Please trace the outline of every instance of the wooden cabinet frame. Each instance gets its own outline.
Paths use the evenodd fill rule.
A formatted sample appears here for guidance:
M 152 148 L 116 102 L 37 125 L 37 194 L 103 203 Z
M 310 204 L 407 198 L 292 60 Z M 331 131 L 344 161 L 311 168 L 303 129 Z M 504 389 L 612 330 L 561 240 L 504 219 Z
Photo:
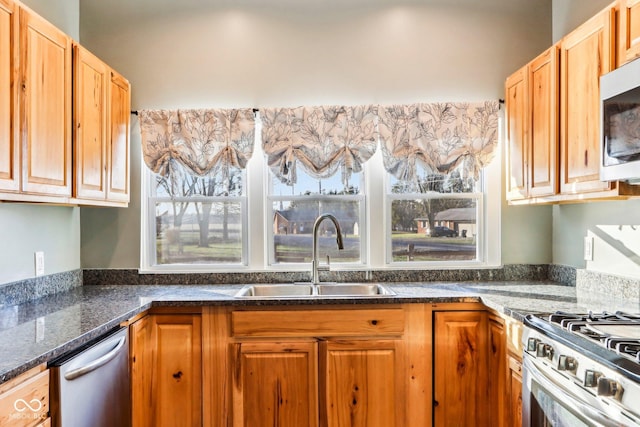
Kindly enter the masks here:
M 640 0 L 619 0 L 618 40 L 618 56 L 617 65 L 620 66 L 639 57 L 640 57 Z

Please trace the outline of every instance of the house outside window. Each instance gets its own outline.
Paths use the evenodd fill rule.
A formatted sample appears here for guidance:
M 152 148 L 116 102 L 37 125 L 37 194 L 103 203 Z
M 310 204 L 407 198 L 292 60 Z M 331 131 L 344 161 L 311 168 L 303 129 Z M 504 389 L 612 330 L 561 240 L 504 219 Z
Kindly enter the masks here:
M 324 179 L 315 179 L 309 176 L 303 171 L 298 171 L 298 183 L 290 187 L 283 184 L 270 175 L 271 186 L 267 197 L 270 210 L 268 218 L 272 219 L 269 236 L 269 259 L 271 265 L 291 263 L 310 263 L 312 256 L 312 235 L 314 223 L 317 217 L 326 213 L 334 215 L 340 224 L 344 245 L 344 250 L 338 250 L 336 242 L 336 229 L 331 221 L 324 221 L 319 225 L 318 240 L 319 251 L 322 257 L 329 256 L 332 263 L 345 264 L 363 264 L 363 246 L 366 242 L 361 233 L 361 228 L 365 223 L 364 216 L 365 196 L 362 187 L 362 173 L 354 174 L 350 181 L 356 183 L 344 185 L 337 175 Z

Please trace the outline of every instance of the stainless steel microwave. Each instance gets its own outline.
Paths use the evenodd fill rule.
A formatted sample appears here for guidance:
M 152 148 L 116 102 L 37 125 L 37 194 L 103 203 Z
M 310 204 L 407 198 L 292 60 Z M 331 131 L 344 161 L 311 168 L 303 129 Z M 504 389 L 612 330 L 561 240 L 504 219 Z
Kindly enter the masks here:
M 600 179 L 604 181 L 622 180 L 640 184 L 640 59 L 636 59 L 601 77 L 600 82 L 601 113 L 600 168 Z

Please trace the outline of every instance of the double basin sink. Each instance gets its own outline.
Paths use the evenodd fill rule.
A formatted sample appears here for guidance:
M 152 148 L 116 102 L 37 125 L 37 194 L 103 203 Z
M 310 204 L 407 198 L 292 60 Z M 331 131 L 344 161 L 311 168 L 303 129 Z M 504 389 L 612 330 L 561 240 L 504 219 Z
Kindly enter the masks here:
M 254 284 L 245 286 L 234 296 L 238 298 L 272 298 L 276 299 L 283 298 L 337 298 L 360 297 L 387 297 L 396 295 L 394 292 L 384 285 L 376 283 L 323 283 L 315 285 L 308 283 L 295 283 L 291 284 Z

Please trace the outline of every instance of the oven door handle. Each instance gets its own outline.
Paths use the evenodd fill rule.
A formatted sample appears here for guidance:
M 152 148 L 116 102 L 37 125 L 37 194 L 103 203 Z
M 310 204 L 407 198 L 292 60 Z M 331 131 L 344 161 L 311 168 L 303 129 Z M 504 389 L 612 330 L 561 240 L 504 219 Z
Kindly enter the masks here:
M 613 421 L 603 413 L 585 403 L 576 396 L 546 376 L 544 372 L 538 369 L 526 354 L 523 360 L 523 369 L 528 370 L 535 381 L 548 390 L 555 398 L 567 403 L 579 411 L 583 415 L 587 417 L 589 421 L 598 423 L 604 426 L 611 427 L 621 426 L 620 424 Z

